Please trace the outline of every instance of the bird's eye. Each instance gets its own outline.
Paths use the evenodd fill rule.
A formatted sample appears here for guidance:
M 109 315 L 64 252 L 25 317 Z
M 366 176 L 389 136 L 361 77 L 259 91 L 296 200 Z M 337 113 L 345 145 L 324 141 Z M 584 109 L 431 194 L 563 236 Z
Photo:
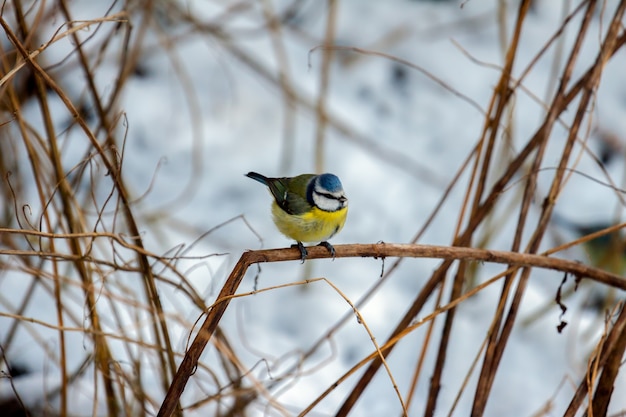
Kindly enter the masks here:
M 341 199 L 331 194 L 327 193 L 315 192 L 319 195 L 326 198 L 335 200 L 339 200 Z

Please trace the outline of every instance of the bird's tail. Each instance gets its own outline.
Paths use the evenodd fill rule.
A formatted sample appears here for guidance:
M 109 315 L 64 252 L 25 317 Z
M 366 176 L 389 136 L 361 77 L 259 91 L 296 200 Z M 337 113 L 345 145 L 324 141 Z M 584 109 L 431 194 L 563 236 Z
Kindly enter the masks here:
M 268 177 L 266 177 L 258 173 L 254 172 L 250 172 L 244 175 L 259 182 L 265 185 L 268 185 Z

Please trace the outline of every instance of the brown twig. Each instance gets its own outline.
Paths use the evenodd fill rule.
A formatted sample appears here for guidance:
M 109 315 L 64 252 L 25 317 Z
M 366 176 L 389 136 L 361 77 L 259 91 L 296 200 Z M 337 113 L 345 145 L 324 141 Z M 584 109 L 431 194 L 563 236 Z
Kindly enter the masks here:
M 479 155 L 485 146 L 480 172 L 477 176 L 478 160 L 472 178 L 476 185 L 473 194 L 473 203 L 471 209 L 471 217 L 475 215 L 478 209 L 488 182 L 487 179 L 493 159 L 495 144 L 500 131 L 499 126 L 505 110 L 510 106 L 514 91 L 510 88 L 512 72 L 521 36 L 523 24 L 530 4 L 530 0 L 525 0 L 520 3 L 512 40 L 506 52 L 505 63 L 498 84 L 492 97 L 479 145 Z M 440 387 L 443 370 L 447 354 L 449 339 L 455 317 L 456 309 L 452 309 L 447 312 L 434 370 L 431 379 L 430 389 L 424 415 L 434 415 Z M 466 269 L 463 263 L 459 267 L 454 279 L 450 300 L 458 298 L 462 293 Z M 469 198 L 473 187 L 467 188 L 466 202 Z M 519 250 L 515 246 L 512 251 Z
M 399 257 L 434 258 L 456 260 L 490 262 L 511 265 L 549 269 L 570 273 L 580 279 L 584 278 L 603 283 L 626 291 L 626 280 L 617 275 L 579 263 L 567 260 L 538 255 L 462 247 L 455 247 L 409 244 L 381 244 L 367 244 L 335 245 L 335 258 L 364 257 L 378 258 Z M 160 408 L 158 417 L 171 416 L 189 378 L 195 371 L 199 358 L 217 327 L 233 296 L 250 266 L 257 263 L 295 261 L 300 259 L 300 252 L 295 248 L 264 250 L 245 252 L 234 267 L 214 303 L 209 309 L 205 320 L 200 328 L 179 367 Z M 308 259 L 316 259 L 327 258 L 331 256 L 325 248 L 317 246 L 308 248 Z
M 626 309 L 621 302 L 617 308 L 622 310 L 609 332 L 605 333 L 598 344 L 593 356 L 590 358 L 587 372 L 582 379 L 567 409 L 562 417 L 574 417 L 581 407 L 586 396 L 590 399 L 588 407 L 589 416 L 606 416 L 607 406 L 614 388 L 614 381 L 618 371 L 622 364 L 622 360 L 626 346 Z M 598 379 L 595 397 L 593 393 L 593 382 Z M 611 320 L 609 315 L 606 320 Z

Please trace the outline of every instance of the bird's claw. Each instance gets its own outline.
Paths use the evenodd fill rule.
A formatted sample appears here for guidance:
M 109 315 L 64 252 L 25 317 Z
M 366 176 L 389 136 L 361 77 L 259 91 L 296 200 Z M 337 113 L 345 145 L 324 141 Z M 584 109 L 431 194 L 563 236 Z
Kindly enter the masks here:
M 334 261 L 336 253 L 335 249 L 329 242 L 325 241 L 318 243 L 318 246 L 322 246 L 326 248 L 329 252 L 333 259 Z
M 308 251 L 307 250 L 302 243 L 298 241 L 297 244 L 291 246 L 293 247 L 297 247 L 299 249 L 301 256 L 301 260 L 303 264 L 308 255 Z

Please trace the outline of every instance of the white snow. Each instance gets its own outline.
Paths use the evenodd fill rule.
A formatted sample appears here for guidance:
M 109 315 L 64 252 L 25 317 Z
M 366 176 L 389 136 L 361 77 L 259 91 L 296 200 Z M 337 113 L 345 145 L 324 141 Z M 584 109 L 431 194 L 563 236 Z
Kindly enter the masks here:
M 210 305 L 240 254 L 249 249 L 285 247 L 291 244 L 272 225 L 269 192 L 242 175 L 253 170 L 269 176 L 285 176 L 314 171 L 314 144 L 317 122 L 314 112 L 300 105 L 288 116 L 280 86 L 263 78 L 233 54 L 230 46 L 209 34 L 187 34 L 184 23 L 171 22 L 161 15 L 163 33 L 148 32 L 140 62 L 144 77 L 132 76 L 116 109 L 125 115 L 116 132 L 119 141 L 126 135 L 122 173 L 134 199 L 143 196 L 134 207 L 146 249 L 160 255 L 185 244 L 186 249 L 201 234 L 233 218 L 189 249 L 188 256 L 225 255 L 180 261 L 177 267 Z M 374 50 L 411 62 L 443 81 L 446 89 L 418 71 L 386 58 L 343 51 L 335 53 L 326 105 L 333 119 L 350 129 L 348 136 L 331 121 L 326 132 L 325 170 L 339 175 L 350 200 L 348 223 L 332 243 L 409 242 L 430 215 L 446 187 L 479 138 L 484 121 L 483 114 L 450 89 L 486 108 L 500 72 L 467 57 L 498 67 L 503 62 L 493 1 L 442 2 L 346 0 L 339 2 L 336 44 Z M 486 416 L 529 416 L 551 403 L 548 415 L 561 416 L 585 370 L 587 358 L 604 326 L 602 315 L 579 307 L 586 294 L 578 293 L 565 303 L 570 307 L 564 317 L 569 323 L 561 335 L 556 332 L 560 310 L 555 306 L 528 325 L 517 323 L 496 377 Z M 351 307 L 329 284 L 319 281 L 269 291 L 233 300 L 220 324 L 250 375 L 266 385 L 292 367 Z M 268 392 L 294 415 L 375 348 L 363 325 L 352 315 L 291 377 L 272 386 Z M 436 415 L 446 416 L 484 339 L 500 293 L 499 283 L 460 304 L 447 358 Z M 381 261 L 367 258 L 262 264 L 257 289 L 320 277 L 326 278 L 355 304 L 380 279 Z M 299 97 L 316 104 L 323 51 L 309 51 L 322 43 L 326 22 L 326 2 L 308 2 L 292 24 L 280 29 L 289 64 L 289 79 Z M 439 262 L 426 259 L 407 259 L 359 310 L 379 345 L 384 342 Z M 15 380 L 17 390 L 28 404 L 58 384 L 58 331 L 24 321 L 6 357 L 28 366 L 35 374 Z M 612 221 L 619 207 L 613 191 L 575 174 L 557 203 L 557 211 L 576 221 Z M 278 61 L 264 25 L 261 3 L 251 2 L 250 9 L 224 24 L 236 47 L 277 78 Z M 626 86 L 624 78 L 626 55 L 622 50 L 607 64 L 592 122 L 620 135 L 626 130 Z M 526 21 L 514 74 L 519 75 L 560 25 L 562 2 L 539 2 Z M 174 348 L 182 354 L 199 311 L 177 288 L 163 284 L 159 292 L 171 322 Z M 398 415 L 402 412 L 388 375 L 382 367 L 354 409 L 353 415 Z M 406 396 L 428 326 L 422 326 L 397 346 L 387 361 L 402 395 Z M 450 244 L 461 208 L 468 174 L 464 175 L 418 244 Z M 533 270 L 519 321 L 553 300 L 562 277 L 560 273 Z M 541 105 L 520 90 L 516 97 L 514 147 L 518 151 L 537 128 L 543 114 Z M 523 185 L 519 182 L 509 189 L 495 212 L 501 223 L 488 247 L 509 250 L 517 218 L 517 206 L 509 205 Z M 0 277 L 0 311 L 13 312 L 30 284 L 23 273 L 9 272 Z M 72 414 L 91 415 L 93 407 L 93 365 L 71 386 Z M 545 101 L 554 47 L 530 70 L 523 87 Z M 74 127 L 63 139 L 66 171 L 83 161 L 88 144 L 84 134 Z M 437 337 L 430 344 L 410 415 L 422 414 L 437 348 Z M 78 332 L 67 332 L 68 368 L 75 370 L 92 353 L 91 340 Z M 204 369 L 190 379 L 183 397 L 184 405 L 199 401 L 218 390 Z M 54 298 L 40 288 L 24 316 L 56 324 Z M 109 276 L 118 297 L 144 302 L 139 274 Z M 312 415 L 333 415 L 355 383 L 363 371 L 358 371 L 319 404 Z M 76 320 L 67 319 L 66 326 L 83 327 L 88 316 L 82 290 L 67 288 L 68 306 Z M 79 66 L 70 66 L 59 75 L 59 84 L 78 100 L 86 89 Z M 96 77 L 100 91 L 111 91 L 116 80 L 119 56 L 109 52 Z M 226 2 L 189 1 L 188 9 L 200 20 L 212 21 L 226 9 Z M 128 337 L 146 336 L 147 316 L 134 310 L 119 318 Z M 145 390 L 152 396 L 154 413 L 164 396 L 160 386 L 151 383 L 155 357 L 144 356 Z M 544 167 L 556 167 L 567 129 L 556 127 Z M 480 366 L 479 361 L 453 415 L 468 415 Z M 97 1 L 72 2 L 77 18 L 92 19 L 104 14 Z M 587 38 L 574 78 L 590 65 L 598 46 L 598 35 Z M 99 183 L 97 199 L 101 205 L 111 188 L 103 165 L 94 161 L 92 168 Z M 105 298 L 98 304 L 107 330 L 116 333 L 120 326 Z M 56 44 L 44 53 L 48 63 L 58 62 L 72 49 L 69 41 Z M 38 218 L 42 210 L 34 188 L 18 198 Z M 71 118 L 59 100 L 52 100 L 54 120 L 60 130 Z M 585 154 L 576 169 L 604 181 L 603 174 Z M 226 381 L 210 344 L 201 360 Z M 278 415 L 262 396 L 251 409 L 250 415 Z M 129 368 L 128 354 L 122 340 L 111 340 L 114 356 Z M 42 130 L 39 107 L 31 102 L 24 108 L 35 129 Z M 616 160 L 607 168 L 617 185 L 622 182 L 623 166 Z M 545 196 L 554 172 L 540 174 L 539 199 Z M 479 265 L 483 280 L 504 270 L 500 265 Z M 255 266 L 248 273 L 238 292 L 254 290 Z M 515 22 L 516 2 L 508 2 L 507 11 L 508 36 Z M 610 413 L 626 409 L 626 396 L 614 395 Z M 165 49 L 161 43 L 170 32 L 186 37 Z M 567 30 L 566 44 L 570 46 L 580 19 L 575 18 Z M 0 341 L 14 321 L 0 316 Z M 293 143 L 286 171 L 282 168 L 286 141 Z M 599 14 L 592 23 L 592 33 L 607 29 Z M 96 412 L 104 416 L 103 389 L 99 387 Z M 0 382 L 0 398 L 12 393 L 7 379 Z M 293 117 L 293 129 L 285 139 L 284 118 Z M 211 415 L 209 404 L 185 415 Z M 122 34 L 115 34 L 113 52 L 122 46 Z M 562 255 L 582 259 L 582 251 L 572 250 Z M 60 19 L 48 22 L 51 35 L 61 23 Z M 431 299 L 419 317 L 431 312 L 435 302 Z M 292 2 L 269 2 L 279 11 Z M 394 30 L 397 38 L 376 45 Z M 530 226 L 537 219 L 538 207 L 532 208 Z M 622 372 L 615 393 L 626 386 Z M 573 104 L 564 120 L 572 119 L 577 104 Z M 605 18 L 617 2 L 608 0 Z M 103 42 L 104 27 L 93 43 Z M 395 260 L 385 260 L 385 272 Z M 546 237 L 543 249 L 554 244 Z M 589 147 L 599 149 L 592 136 Z M 442 329 L 443 315 L 434 328 Z

